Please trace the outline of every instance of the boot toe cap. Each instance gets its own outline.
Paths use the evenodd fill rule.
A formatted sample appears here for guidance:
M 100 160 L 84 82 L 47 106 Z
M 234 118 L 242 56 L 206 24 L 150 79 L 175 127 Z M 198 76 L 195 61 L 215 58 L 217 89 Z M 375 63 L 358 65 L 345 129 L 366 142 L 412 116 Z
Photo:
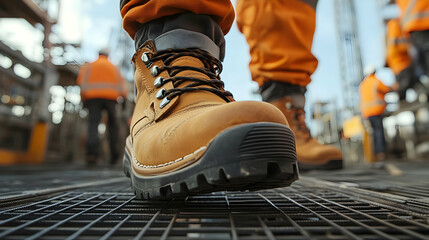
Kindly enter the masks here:
M 257 102 L 247 101 L 245 102 L 234 102 L 226 104 L 216 105 L 185 110 L 160 121 L 149 128 L 145 130 L 134 139 L 134 149 L 136 157 L 139 163 L 146 165 L 153 166 L 165 165 L 183 158 L 208 145 L 212 139 L 216 137 L 219 133 L 231 127 L 242 124 L 260 122 L 269 122 L 287 125 L 287 122 L 283 114 L 275 107 L 270 104 L 262 102 Z

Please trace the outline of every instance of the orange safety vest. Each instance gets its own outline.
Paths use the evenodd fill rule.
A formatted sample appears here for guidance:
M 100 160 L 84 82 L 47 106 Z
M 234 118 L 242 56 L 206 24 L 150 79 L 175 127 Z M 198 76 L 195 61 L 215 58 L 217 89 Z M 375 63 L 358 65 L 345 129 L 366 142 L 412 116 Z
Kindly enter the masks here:
M 401 11 L 400 19 L 402 28 L 404 32 L 409 33 L 413 31 L 420 31 L 429 30 L 429 0 L 396 0 L 397 4 Z
M 375 77 L 375 74 L 371 74 L 364 79 L 361 83 L 359 87 L 360 99 L 360 106 L 362 115 L 365 119 L 371 116 L 380 115 L 384 112 L 386 105 L 384 98 L 385 94 L 389 92 L 391 88 L 383 84 L 379 79 Z
M 82 100 L 95 99 L 94 98 L 115 100 L 116 101 L 119 96 L 126 97 L 127 93 L 127 87 L 125 81 L 121 75 L 119 69 L 110 62 L 106 56 L 100 55 L 98 59 L 91 63 L 85 64 L 81 69 L 77 78 L 77 82 L 81 89 Z
M 408 51 L 408 49 L 410 46 L 410 39 L 409 35 L 404 33 L 402 30 L 398 19 L 391 19 L 387 24 L 387 40 L 386 59 L 388 67 L 392 69 L 396 76 L 403 70 L 411 65 L 412 61 Z

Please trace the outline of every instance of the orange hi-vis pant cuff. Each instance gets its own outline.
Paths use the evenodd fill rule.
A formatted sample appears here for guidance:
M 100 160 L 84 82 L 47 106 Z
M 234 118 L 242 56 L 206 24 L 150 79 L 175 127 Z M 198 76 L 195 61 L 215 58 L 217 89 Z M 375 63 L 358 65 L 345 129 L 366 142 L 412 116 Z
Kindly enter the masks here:
M 251 57 L 250 68 L 253 80 L 261 86 L 270 80 L 285 82 L 296 85 L 305 86 L 311 81 L 310 77 L 317 67 L 317 60 L 311 52 L 313 37 L 315 29 L 315 9 L 307 3 L 301 0 L 238 0 L 237 7 L 237 23 L 240 30 L 245 35 L 249 45 Z M 228 32 L 234 19 L 234 10 L 229 0 L 149 0 L 121 0 L 121 14 L 123 18 L 123 26 L 132 38 L 142 24 L 166 16 L 188 12 L 209 15 L 218 22 L 224 34 Z
M 261 86 L 271 80 L 290 83 L 296 85 L 305 86 L 311 81 L 310 77 L 317 67 L 318 62 L 311 52 L 313 37 L 315 29 L 315 9 L 308 4 L 300 0 L 238 0 L 237 7 L 237 23 L 240 30 L 245 36 L 249 45 L 251 57 L 251 61 L 249 65 L 253 80 L 257 82 Z
M 202 14 L 211 16 L 219 25 L 224 33 L 225 35 L 229 31 L 234 20 L 235 15 L 233 7 L 229 0 L 121 0 L 121 14 L 123 18 L 123 27 L 133 39 L 141 24 L 166 16 L 189 12 L 197 14 Z

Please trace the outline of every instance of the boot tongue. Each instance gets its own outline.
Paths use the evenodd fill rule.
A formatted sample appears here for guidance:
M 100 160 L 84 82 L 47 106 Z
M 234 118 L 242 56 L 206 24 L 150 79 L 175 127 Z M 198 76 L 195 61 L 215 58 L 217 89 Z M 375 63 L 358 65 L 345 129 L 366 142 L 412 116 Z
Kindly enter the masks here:
M 179 104 L 175 107 L 174 112 L 176 112 L 190 105 L 194 106 L 210 104 L 214 104 L 225 103 L 223 99 L 215 94 L 207 91 L 201 90 L 197 90 L 193 91 L 184 93 L 179 96 Z M 181 57 L 175 60 L 168 65 L 172 66 L 190 66 L 198 68 L 206 68 L 202 62 L 196 57 L 187 56 L 185 57 Z M 185 70 L 176 74 L 175 77 L 189 77 L 210 80 L 208 76 L 200 72 L 191 70 Z M 185 81 L 181 83 L 175 88 L 182 88 L 194 82 L 192 81 Z M 200 85 L 195 88 L 201 87 L 208 88 L 213 88 L 212 86 L 206 85 Z
M 171 62 L 170 66 L 190 66 L 192 67 L 204 69 L 205 67 L 204 65 L 198 58 L 194 57 L 187 56 L 185 57 L 181 57 Z M 187 70 L 183 71 L 182 71 L 175 75 L 177 77 L 191 77 L 196 78 L 205 79 L 209 80 L 210 78 L 206 75 L 197 71 Z M 181 88 L 193 82 L 191 81 L 186 81 L 182 83 L 177 87 Z M 206 85 L 202 85 L 200 86 L 209 87 Z

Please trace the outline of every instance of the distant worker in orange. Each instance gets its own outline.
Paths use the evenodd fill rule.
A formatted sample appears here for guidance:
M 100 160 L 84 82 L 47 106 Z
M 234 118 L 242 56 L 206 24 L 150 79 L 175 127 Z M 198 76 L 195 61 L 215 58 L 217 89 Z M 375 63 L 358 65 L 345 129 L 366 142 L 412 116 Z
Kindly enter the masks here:
M 118 139 L 118 123 L 116 113 L 117 100 L 121 97 L 125 99 L 127 93 L 127 89 L 125 81 L 121 75 L 119 69 L 112 64 L 108 59 L 109 49 L 100 50 L 98 59 L 94 62 L 85 64 L 80 71 L 77 80 L 78 85 L 81 87 L 81 98 L 84 105 L 89 111 L 89 121 L 87 141 L 86 160 L 88 164 L 96 164 L 99 157 L 99 149 L 98 126 L 101 120 L 101 112 L 106 109 L 108 116 L 108 127 L 110 151 L 110 164 L 115 164 L 119 157 L 119 151 L 117 143 Z
M 360 101 L 360 106 L 362 117 L 369 120 L 372 128 L 373 146 L 373 150 L 376 156 L 377 160 L 385 160 L 385 142 L 383 122 L 383 114 L 386 107 L 386 103 L 384 97 L 388 92 L 393 91 L 398 89 L 398 84 L 396 83 L 391 87 L 387 86 L 380 80 L 375 76 L 376 70 L 374 66 L 370 65 L 366 67 L 364 72 L 366 76 L 361 83 L 359 87 Z
M 387 24 L 387 39 L 386 59 L 387 65 L 394 73 L 399 86 L 398 94 L 400 100 L 405 100 L 406 90 L 414 84 L 414 70 L 412 66 L 412 60 L 409 51 L 411 40 L 409 34 L 404 33 L 401 28 L 399 19 L 391 19 Z
M 425 74 L 429 76 L 429 10 L 429 0 L 396 0 L 398 6 L 401 12 L 400 16 L 400 20 L 401 26 L 404 32 L 410 34 L 412 42 L 419 54 L 419 58 L 421 62 L 421 64 L 425 70 Z

